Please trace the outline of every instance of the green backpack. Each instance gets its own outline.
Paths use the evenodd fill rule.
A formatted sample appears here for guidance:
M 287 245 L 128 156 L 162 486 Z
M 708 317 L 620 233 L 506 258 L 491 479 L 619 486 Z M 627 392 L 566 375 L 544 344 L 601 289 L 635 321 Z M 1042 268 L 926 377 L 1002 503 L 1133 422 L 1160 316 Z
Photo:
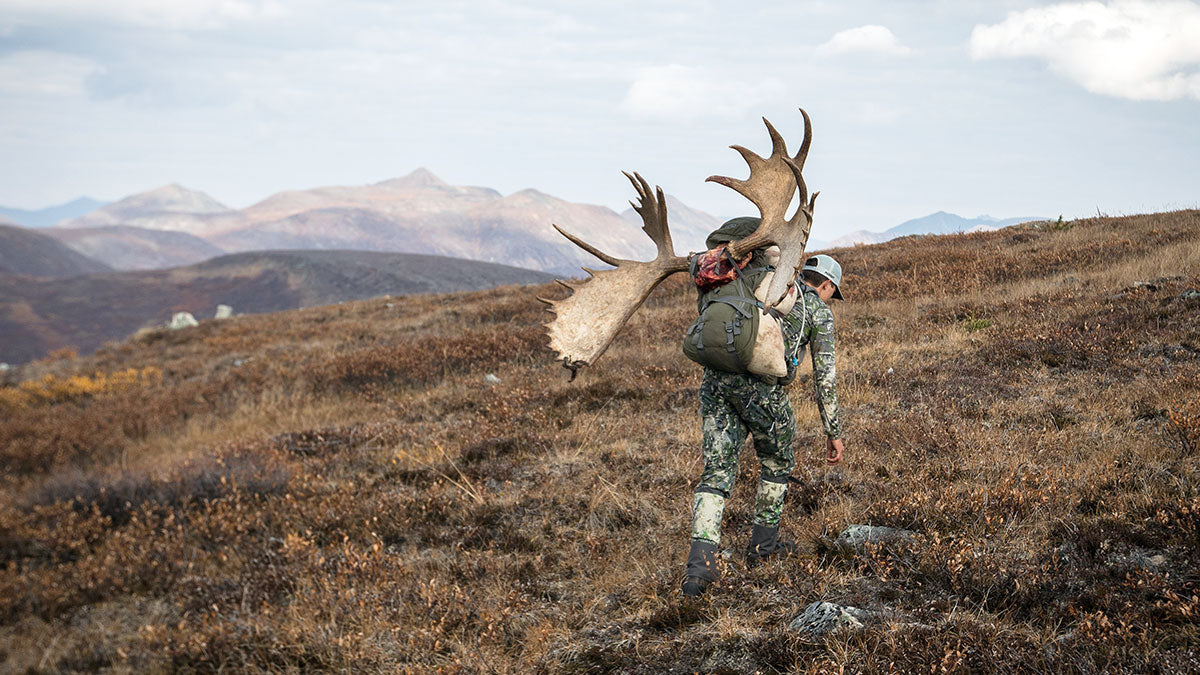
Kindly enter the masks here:
M 734 280 L 706 291 L 698 290 L 698 306 L 699 316 L 686 332 L 683 341 L 683 351 L 688 358 L 704 366 L 728 372 L 745 373 L 756 341 L 763 304 L 754 297 L 754 292 L 766 274 L 775 269 L 767 265 L 763 251 L 755 251 L 746 267 L 740 271 Z M 759 218 L 735 218 L 709 235 L 706 245 L 711 249 L 723 243 L 746 237 L 756 229 L 759 222 Z M 695 279 L 700 253 L 691 257 L 691 276 Z

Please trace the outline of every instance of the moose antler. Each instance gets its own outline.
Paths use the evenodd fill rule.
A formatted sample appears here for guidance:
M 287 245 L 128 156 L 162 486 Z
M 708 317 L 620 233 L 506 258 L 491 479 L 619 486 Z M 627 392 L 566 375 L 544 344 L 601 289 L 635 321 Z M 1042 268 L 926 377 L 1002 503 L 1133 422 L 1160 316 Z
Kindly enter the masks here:
M 547 325 L 550 338 L 550 347 L 557 352 L 565 367 L 571 370 L 573 380 L 579 368 L 593 363 L 610 345 L 618 331 L 644 301 L 657 284 L 670 275 L 688 269 L 688 258 L 675 256 L 668 226 L 665 199 L 661 186 L 652 191 L 648 182 L 639 175 L 623 172 L 637 190 L 639 201 L 630 203 L 643 219 L 643 229 L 657 246 L 657 258 L 647 262 L 624 260 L 607 255 L 556 225 L 555 229 L 573 243 L 616 269 L 598 271 L 583 268 L 591 277 L 579 282 L 557 282 L 574 292 L 569 297 L 555 301 L 542 299 L 557 316 Z
M 753 250 L 774 244 L 780 246 L 780 259 L 776 267 L 781 272 L 775 274 L 767 292 L 764 302 L 767 307 L 773 307 L 782 300 L 804 258 L 804 251 L 811 228 L 813 213 L 817 192 L 809 200 L 802 172 L 811 141 L 811 122 L 807 113 L 801 108 L 805 126 L 804 140 L 795 157 L 789 157 L 784 140 L 768 120 L 763 118 L 772 142 L 772 154 L 765 159 L 744 147 L 737 145 L 730 146 L 742 155 L 750 169 L 750 176 L 746 181 L 723 176 L 711 176 L 706 180 L 724 185 L 740 193 L 757 206 L 761 215 L 761 225 L 749 236 L 729 244 L 729 252 L 736 258 L 741 258 Z M 786 212 L 797 187 L 799 191 L 799 206 L 791 218 L 786 218 Z

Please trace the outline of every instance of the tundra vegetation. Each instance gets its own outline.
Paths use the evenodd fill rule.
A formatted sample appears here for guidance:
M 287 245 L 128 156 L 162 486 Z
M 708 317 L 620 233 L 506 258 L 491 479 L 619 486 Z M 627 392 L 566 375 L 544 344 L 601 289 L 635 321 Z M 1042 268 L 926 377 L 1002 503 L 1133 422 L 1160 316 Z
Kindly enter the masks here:
M 0 668 L 9 672 L 303 671 L 522 672 L 858 671 L 863 672 L 1197 671 L 1200 656 L 1200 210 L 917 238 L 837 251 L 850 301 L 836 306 L 841 400 L 847 431 L 847 462 L 829 470 L 808 381 L 790 388 L 798 417 L 798 479 L 785 511 L 784 531 L 802 544 L 802 555 L 747 570 L 739 553 L 749 534 L 756 464 L 747 453 L 727 514 L 724 547 L 733 549 L 718 586 L 702 601 L 684 603 L 678 595 L 693 484 L 700 472 L 697 399 L 700 371 L 680 355 L 679 338 L 695 312 L 694 292 L 680 276 L 661 284 L 599 362 L 571 383 L 547 347 L 539 296 L 563 298 L 556 285 L 369 301 L 202 323 L 185 331 L 154 331 L 81 357 L 67 352 L 8 372 L 0 400 Z M 879 613 L 883 620 L 812 641 L 787 629 L 791 621 L 817 599 Z M 912 540 L 848 556 L 833 540 L 850 523 L 912 530 Z

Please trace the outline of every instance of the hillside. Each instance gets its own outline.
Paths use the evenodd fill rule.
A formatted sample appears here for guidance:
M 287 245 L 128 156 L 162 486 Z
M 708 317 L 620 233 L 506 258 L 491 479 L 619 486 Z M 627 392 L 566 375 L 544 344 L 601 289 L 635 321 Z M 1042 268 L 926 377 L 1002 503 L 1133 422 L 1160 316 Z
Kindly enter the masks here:
M 106 346 L 91 356 L 38 362 L 3 374 L 14 385 L 0 390 L 0 634 L 5 670 L 473 672 L 1197 672 L 1200 661 L 1200 210 L 901 240 L 834 251 L 844 268 L 847 302 L 836 304 L 839 392 L 847 452 L 845 465 L 826 469 L 818 417 L 806 374 L 789 390 L 798 420 L 796 472 L 782 527 L 802 553 L 749 570 L 743 561 L 759 467 L 747 447 L 726 516 L 722 581 L 704 601 L 683 603 L 678 595 L 693 487 L 699 475 L 698 369 L 679 355 L 679 334 L 695 314 L 694 293 L 680 277 L 658 289 L 605 356 L 571 383 L 545 347 L 542 306 L 533 298 L 563 293 L 557 285 L 406 298 L 402 312 L 380 299 L 241 318 Z M 882 613 L 867 625 L 809 641 L 787 627 L 811 603 L 822 600 Z M 832 540 L 844 527 L 863 523 L 912 530 L 910 541 L 846 554 Z
M 164 323 L 174 312 L 187 311 L 199 318 L 212 317 L 218 303 L 230 305 L 239 313 L 260 313 L 314 306 L 390 294 L 398 295 L 482 289 L 502 285 L 549 281 L 549 275 L 522 269 L 435 256 L 348 251 L 267 251 L 222 256 L 196 265 L 158 271 L 113 273 L 56 280 L 41 280 L 0 276 L 0 335 L 4 336 L 0 360 L 15 363 L 41 357 L 55 349 L 73 347 L 86 354 L 110 340 L 123 338 L 149 322 Z
M 110 269 L 107 265 L 79 253 L 43 233 L 29 230 L 22 227 L 0 223 L 0 277 L 7 275 L 21 275 L 35 277 L 59 278 L 104 272 Z
M 120 225 L 81 228 L 45 228 L 42 232 L 69 246 L 74 250 L 118 270 L 162 269 L 196 263 L 225 254 L 224 250 L 198 237 L 183 232 L 149 229 Z

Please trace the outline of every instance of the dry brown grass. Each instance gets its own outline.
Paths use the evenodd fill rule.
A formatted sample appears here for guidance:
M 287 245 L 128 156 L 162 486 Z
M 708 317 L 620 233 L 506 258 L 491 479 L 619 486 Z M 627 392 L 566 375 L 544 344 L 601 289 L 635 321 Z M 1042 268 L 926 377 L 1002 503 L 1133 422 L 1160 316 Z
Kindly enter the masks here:
M 12 672 L 117 671 L 693 672 L 1195 671 L 1200 643 L 1200 301 L 1182 295 L 1200 287 L 1200 212 L 1189 211 L 950 237 L 917 238 L 841 251 L 851 302 L 837 308 L 840 386 L 848 449 L 846 466 L 829 471 L 819 463 L 822 442 L 807 380 L 791 389 L 800 425 L 798 478 L 785 513 L 785 529 L 806 551 L 797 558 L 747 570 L 738 551 L 748 535 L 757 466 L 748 448 L 727 514 L 725 547 L 734 549 L 718 589 L 703 603 L 682 603 L 678 595 L 693 484 L 700 472 L 696 399 L 700 372 L 680 356 L 677 340 L 695 305 L 682 279 L 661 287 L 598 365 L 571 384 L 543 346 L 538 287 L 403 299 L 403 312 L 378 300 L 203 324 L 188 331 L 151 333 L 82 358 L 65 352 L 16 374 L 52 396 L 22 397 L 11 373 L 0 424 L 0 670 Z M 884 624 L 811 644 L 786 631 L 789 620 L 818 598 L 891 612 Z M 848 559 L 830 545 L 838 530 L 860 521 L 917 531 L 916 543 Z M 106 387 L 112 375 L 149 368 L 162 375 Z

